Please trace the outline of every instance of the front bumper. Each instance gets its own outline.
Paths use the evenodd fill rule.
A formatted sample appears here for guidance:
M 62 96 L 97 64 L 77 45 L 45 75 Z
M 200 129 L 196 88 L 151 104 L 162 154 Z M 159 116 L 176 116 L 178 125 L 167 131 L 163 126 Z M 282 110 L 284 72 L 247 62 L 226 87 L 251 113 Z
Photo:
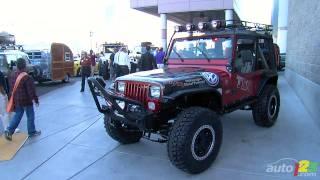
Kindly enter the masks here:
M 144 105 L 140 102 L 130 99 L 124 97 L 120 95 L 115 93 L 112 89 L 106 89 L 104 81 L 100 78 L 92 77 L 88 79 L 88 84 L 96 105 L 100 113 L 106 114 L 114 120 L 120 121 L 120 122 L 138 127 L 140 130 L 144 130 L 148 129 L 152 127 L 152 120 L 155 115 L 152 111 L 145 110 Z M 119 106 L 119 102 L 124 103 L 123 109 Z M 103 98 L 103 101 L 99 100 L 99 96 Z M 133 108 L 136 111 L 132 111 Z

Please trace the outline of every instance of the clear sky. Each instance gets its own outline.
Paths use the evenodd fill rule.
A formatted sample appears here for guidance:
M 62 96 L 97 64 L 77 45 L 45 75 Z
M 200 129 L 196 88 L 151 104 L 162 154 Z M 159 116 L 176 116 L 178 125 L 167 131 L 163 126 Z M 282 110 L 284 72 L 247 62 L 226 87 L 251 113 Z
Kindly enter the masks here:
M 94 48 L 104 42 L 116 42 L 114 41 L 124 42 L 130 46 L 136 45 L 143 41 L 150 41 L 160 46 L 160 18 L 130 9 L 130 0 L 0 0 L 1 9 L 0 24 L 0 31 L 6 31 L 16 36 L 16 40 L 18 44 L 23 44 L 27 49 L 34 48 L 38 48 L 42 49 L 49 48 L 50 42 L 61 42 L 66 44 L 71 47 L 74 51 L 86 50 L 90 50 L 90 39 L 89 35 L 91 30 L 93 33 L 92 44 Z M 262 19 L 259 21 L 268 21 L 270 10 L 268 8 L 271 0 L 266 0 L 267 7 L 258 5 L 266 1 L 256 0 L 247 0 L 250 1 L 255 1 L 259 8 L 252 11 L 247 11 L 249 15 L 257 12 L 256 18 Z M 173 23 L 169 23 L 168 37 L 173 30 Z

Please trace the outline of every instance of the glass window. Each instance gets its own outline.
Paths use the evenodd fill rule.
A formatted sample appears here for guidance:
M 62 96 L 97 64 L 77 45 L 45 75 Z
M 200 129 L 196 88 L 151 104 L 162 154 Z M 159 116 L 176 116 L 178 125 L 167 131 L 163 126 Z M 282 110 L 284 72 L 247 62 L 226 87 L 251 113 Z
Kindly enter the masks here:
M 34 52 L 33 55 L 33 59 L 41 59 L 42 55 L 41 57 L 41 52 Z
M 27 54 L 30 59 L 34 59 L 33 58 L 32 52 L 28 52 Z
M 12 54 L 8 54 L 6 55 L 7 63 L 10 64 L 11 62 L 15 62 L 17 60 L 17 56 Z
M 256 57 L 255 50 L 255 40 L 253 39 L 239 39 L 237 40 L 236 57 L 234 61 L 234 67 L 236 72 L 243 73 L 249 73 L 253 71 L 255 61 Z
M 65 52 L 65 61 L 69 61 L 73 58 L 71 58 L 71 53 L 69 52 Z
M 177 40 L 174 44 L 171 52 L 169 58 L 174 59 L 187 59 L 185 60 L 192 59 L 201 59 L 199 60 L 208 59 L 224 59 L 231 58 L 232 46 L 232 42 L 231 38 L 203 38 L 199 39 L 189 39 Z
M 0 66 L 5 66 L 6 64 L 5 60 L 5 56 L 4 55 L 0 55 Z

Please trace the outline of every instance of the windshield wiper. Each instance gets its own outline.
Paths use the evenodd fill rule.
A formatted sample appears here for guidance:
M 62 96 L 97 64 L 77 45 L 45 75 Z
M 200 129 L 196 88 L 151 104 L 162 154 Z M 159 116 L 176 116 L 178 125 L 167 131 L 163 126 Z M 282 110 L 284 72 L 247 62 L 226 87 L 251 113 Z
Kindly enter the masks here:
M 182 56 L 174 49 L 171 50 L 180 58 L 181 62 L 184 62 L 184 58 L 182 58 Z
M 203 55 L 209 62 L 210 60 L 210 59 L 206 53 L 205 54 L 203 50 L 201 50 L 197 45 L 196 47 Z

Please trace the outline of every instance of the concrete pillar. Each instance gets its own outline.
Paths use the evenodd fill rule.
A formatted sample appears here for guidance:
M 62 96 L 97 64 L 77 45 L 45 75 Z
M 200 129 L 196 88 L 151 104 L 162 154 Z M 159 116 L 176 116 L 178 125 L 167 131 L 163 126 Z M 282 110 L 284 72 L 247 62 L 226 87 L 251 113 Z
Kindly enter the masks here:
M 166 14 L 160 14 L 161 26 L 161 42 L 162 42 L 161 46 L 163 47 L 164 51 L 167 49 L 167 18 Z
M 229 9 L 226 9 L 225 11 L 225 15 L 226 25 L 232 24 L 234 23 L 229 21 L 228 23 L 228 20 L 233 20 L 233 10 Z

